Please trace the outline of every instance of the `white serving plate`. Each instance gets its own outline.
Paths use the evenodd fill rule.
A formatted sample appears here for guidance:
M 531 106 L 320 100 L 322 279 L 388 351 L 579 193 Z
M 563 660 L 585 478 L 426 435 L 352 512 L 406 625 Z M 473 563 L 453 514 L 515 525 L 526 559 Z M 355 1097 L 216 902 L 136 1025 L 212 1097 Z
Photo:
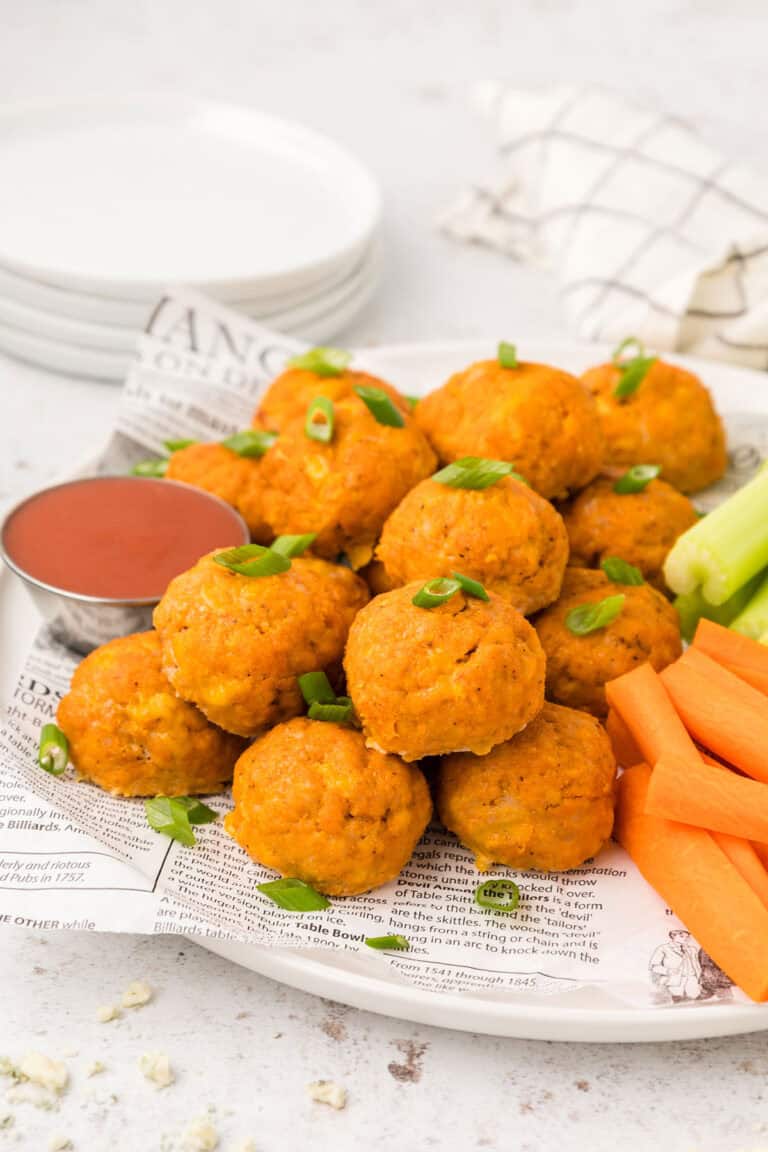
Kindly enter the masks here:
M 153 296 L 142 301 L 95 295 L 57 287 L 4 268 L 0 264 L 0 296 L 10 304 L 65 321 L 74 321 L 82 324 L 128 330 L 143 329 L 161 291 L 157 289 Z M 363 253 L 338 263 L 331 272 L 314 279 L 309 279 L 300 286 L 277 290 L 262 289 L 257 282 L 247 285 L 242 298 L 231 298 L 224 287 L 219 290 L 210 285 L 194 285 L 197 289 L 229 306 L 254 316 L 305 305 L 319 301 L 360 273 L 375 257 L 377 242 L 375 238 Z M 173 286 L 163 285 L 162 290 Z
M 383 956 L 336 951 L 271 949 L 197 937 L 198 944 L 251 970 L 291 986 L 374 1012 L 421 1023 L 499 1036 L 585 1042 L 644 1042 L 693 1039 L 768 1030 L 768 1005 L 719 1002 L 675 1004 L 662 1008 L 629 1007 L 598 986 L 565 993 L 512 995 L 433 993 L 386 979 Z M 419 395 L 431 390 L 464 364 L 494 355 L 495 339 L 483 341 L 384 347 L 360 351 L 355 358 L 367 369 L 381 374 L 410 394 Z M 699 372 L 713 392 L 719 409 L 727 414 L 768 413 L 768 381 L 763 374 L 713 362 L 670 356 L 672 360 Z M 39 621 L 20 583 L 0 573 L 0 633 L 4 658 L 0 663 L 0 695 L 5 695 L 14 670 Z M 550 362 L 577 372 L 607 357 L 606 348 L 559 340 L 518 343 L 521 358 Z
M 26 320 L 28 327 L 22 328 L 4 322 L 3 309 L 0 301 L 0 350 L 26 362 L 63 375 L 121 384 L 125 379 L 141 330 L 122 330 L 128 338 L 120 341 L 122 352 L 80 342 L 83 334 L 91 326 L 75 325 L 80 335 L 77 342 L 45 335 L 42 322 L 35 328 Z M 326 342 L 349 325 L 371 298 L 378 282 L 378 260 L 372 251 L 370 262 L 346 284 L 316 303 L 265 318 L 253 317 L 271 328 L 315 344 Z
M 379 189 L 368 171 L 346 150 L 322 135 L 247 107 L 173 96 L 145 96 L 60 106 L 11 106 L 0 112 L 0 265 L 12 272 L 62 288 L 135 301 L 150 301 L 166 284 L 183 283 L 216 287 L 237 300 L 254 291 L 301 289 L 362 254 L 377 227 L 380 213 Z
M 17 344 L 21 339 L 27 348 L 29 339 L 66 345 L 88 351 L 104 351 L 121 357 L 118 379 L 123 377 L 126 364 L 125 358 L 133 353 L 144 323 L 126 327 L 82 321 L 24 304 L 3 295 L 0 285 L 0 348 L 7 335 L 10 344 Z M 238 305 L 239 309 L 260 322 L 278 330 L 301 335 L 312 328 L 330 332 L 329 323 L 338 323 L 337 314 L 346 319 L 350 305 L 356 301 L 359 308 L 372 291 L 378 276 L 380 260 L 379 250 L 373 245 L 357 269 L 335 286 L 292 306 L 274 309 L 249 303 Z M 44 362 L 49 366 L 55 354 L 52 350 Z M 90 358 L 86 357 L 86 367 Z

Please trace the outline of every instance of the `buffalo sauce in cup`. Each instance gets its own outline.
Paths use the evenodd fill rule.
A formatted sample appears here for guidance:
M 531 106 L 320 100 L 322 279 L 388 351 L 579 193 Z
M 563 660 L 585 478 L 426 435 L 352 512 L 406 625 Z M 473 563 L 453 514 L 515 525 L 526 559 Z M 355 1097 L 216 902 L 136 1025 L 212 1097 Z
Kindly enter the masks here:
M 7 517 L 0 533 L 0 544 L 4 561 L 25 583 L 57 638 L 83 652 L 116 636 L 151 627 L 151 612 L 172 578 L 191 567 L 204 553 L 249 542 L 248 528 L 237 512 L 217 497 L 192 486 L 163 479 L 132 477 L 96 477 L 77 480 L 42 490 L 19 504 Z

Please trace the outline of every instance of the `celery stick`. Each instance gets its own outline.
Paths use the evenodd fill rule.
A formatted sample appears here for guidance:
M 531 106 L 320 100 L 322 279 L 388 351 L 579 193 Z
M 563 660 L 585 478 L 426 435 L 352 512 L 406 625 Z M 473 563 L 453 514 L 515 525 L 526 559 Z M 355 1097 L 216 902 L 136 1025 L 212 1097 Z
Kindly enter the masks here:
M 677 596 L 674 603 L 680 618 L 681 633 L 686 642 L 691 642 L 699 621 L 702 617 L 727 627 L 744 610 L 764 578 L 764 573 L 760 572 L 723 604 L 718 606 L 710 604 L 704 597 L 699 587 L 692 592 Z
M 754 639 L 760 639 L 768 630 L 768 575 L 762 581 L 744 609 L 731 621 L 730 628 Z
M 768 565 L 768 469 L 761 469 L 753 479 L 722 504 L 679 537 L 666 559 L 664 573 L 667 584 L 677 594 L 691 593 L 700 585 L 704 596 L 711 604 L 721 605 L 758 572 Z

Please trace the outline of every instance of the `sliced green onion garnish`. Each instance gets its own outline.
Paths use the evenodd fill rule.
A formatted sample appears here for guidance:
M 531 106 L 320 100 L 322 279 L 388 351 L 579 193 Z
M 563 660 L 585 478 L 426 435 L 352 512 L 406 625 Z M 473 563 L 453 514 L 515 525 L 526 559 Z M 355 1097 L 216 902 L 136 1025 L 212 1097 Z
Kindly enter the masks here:
M 251 458 L 263 456 L 278 438 L 276 433 L 257 429 L 245 429 L 234 434 L 221 442 L 222 446 L 242 457 Z
M 609 579 L 615 583 L 633 586 L 641 586 L 644 582 L 642 572 L 635 566 L 618 557 L 606 557 L 601 563 L 600 567 Z
M 477 490 L 488 488 L 503 478 L 510 476 L 522 482 L 527 483 L 521 475 L 516 472 L 512 464 L 504 461 L 468 456 L 451 463 L 433 475 L 432 480 L 451 487 Z
M 323 703 L 316 700 L 310 704 L 307 715 L 309 719 L 326 722 L 347 723 L 354 718 L 354 709 L 351 699 L 347 697 L 339 697 L 334 699 L 334 703 Z
M 315 540 L 317 535 L 315 532 L 301 535 L 286 535 L 277 537 L 270 546 L 270 550 L 279 554 L 289 559 L 300 556 L 310 547 Z
M 623 340 L 614 350 L 612 354 L 612 362 L 616 367 L 621 367 L 639 357 L 645 357 L 646 353 L 645 348 L 641 341 L 635 337 L 628 337 Z
M 342 375 L 352 361 L 352 354 L 345 350 L 329 347 L 316 347 L 303 354 L 298 355 L 286 361 L 288 367 L 310 371 L 321 377 L 334 377 Z
M 645 378 L 648 372 L 658 358 L 654 356 L 647 356 L 643 345 L 637 338 L 631 337 L 624 340 L 614 351 L 612 357 L 613 364 L 620 370 L 619 380 L 614 389 L 614 396 L 621 401 L 633 395 Z M 631 350 L 631 354 L 626 356 L 627 350 Z
M 333 402 L 326 397 L 318 396 L 308 406 L 304 429 L 306 435 L 312 439 L 324 443 L 330 443 L 333 437 L 335 419 Z
M 409 950 L 410 944 L 407 938 L 401 935 L 386 935 L 378 937 L 365 937 L 364 942 L 368 947 L 378 950 Z
M 297 678 L 300 690 L 305 701 L 310 706 L 314 703 L 333 704 L 336 700 L 336 695 L 324 671 L 314 671 L 301 675 Z
M 659 465 L 634 465 L 625 473 L 617 479 L 613 486 L 613 491 L 618 494 L 635 494 L 643 491 L 648 484 L 659 475 L 661 469 Z
M 595 603 L 585 603 L 570 610 L 566 616 L 565 623 L 570 632 L 578 636 L 585 636 L 607 626 L 614 621 L 621 611 L 626 598 L 624 594 L 615 594 Z
M 413 604 L 421 608 L 430 609 L 445 603 L 462 588 L 458 579 L 436 578 L 425 584 L 412 599 Z
M 321 894 L 302 880 L 291 878 L 284 878 L 257 885 L 257 889 L 284 910 L 301 913 L 324 910 L 330 906 L 330 902 Z
M 168 460 L 164 458 L 160 459 L 150 459 L 139 462 L 131 469 L 131 474 L 136 476 L 160 478 L 165 476 L 168 464 Z
M 191 797 L 167 797 L 160 796 L 145 800 L 145 811 L 148 824 L 156 831 L 187 846 L 195 845 L 196 840 L 192 825 L 209 823 L 217 819 L 217 813 L 198 799 Z
M 485 601 L 489 601 L 490 597 L 481 583 L 457 572 L 453 572 L 451 577 L 458 582 L 465 593 L 470 596 Z
M 418 403 L 419 403 L 420 397 L 412 395 L 405 395 L 404 398 L 407 402 L 411 410 L 415 409 Z
M 366 405 L 379 424 L 386 426 L 398 428 L 404 427 L 405 419 L 401 411 L 397 408 L 388 394 L 378 387 L 367 385 L 361 385 L 354 388 L 355 393 Z
M 269 548 L 254 544 L 250 544 L 225 550 L 216 554 L 213 558 L 215 562 L 228 570 L 241 575 L 251 577 L 266 577 L 283 573 L 290 568 L 290 559 Z
M 516 369 L 518 366 L 516 347 L 514 344 L 501 341 L 498 346 L 498 361 L 501 367 L 508 369 Z
M 62 730 L 55 723 L 48 723 L 42 726 L 38 751 L 38 765 L 51 775 L 58 776 L 63 774 L 67 766 L 69 758 L 69 746 L 67 738 Z
M 520 896 L 520 891 L 518 887 L 513 881 L 501 879 L 485 881 L 476 888 L 474 895 L 475 902 L 482 908 L 502 912 L 512 912 L 518 907 Z
M 170 454 L 174 453 L 197 443 L 197 441 L 190 439 L 172 439 L 164 441 L 164 446 Z

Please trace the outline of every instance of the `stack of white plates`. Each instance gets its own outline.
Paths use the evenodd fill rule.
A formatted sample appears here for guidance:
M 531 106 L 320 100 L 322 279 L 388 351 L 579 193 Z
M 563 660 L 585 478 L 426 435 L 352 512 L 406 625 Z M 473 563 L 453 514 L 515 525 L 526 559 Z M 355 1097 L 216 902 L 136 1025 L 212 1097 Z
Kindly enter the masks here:
M 143 97 L 120 103 L 52 108 L 17 107 L 0 112 L 0 350 L 62 373 L 108 380 L 122 380 L 140 331 L 164 290 L 181 285 L 192 286 L 280 331 L 320 344 L 345 327 L 367 301 L 377 281 L 380 196 L 372 176 L 346 150 L 319 134 L 243 107 L 165 97 Z

